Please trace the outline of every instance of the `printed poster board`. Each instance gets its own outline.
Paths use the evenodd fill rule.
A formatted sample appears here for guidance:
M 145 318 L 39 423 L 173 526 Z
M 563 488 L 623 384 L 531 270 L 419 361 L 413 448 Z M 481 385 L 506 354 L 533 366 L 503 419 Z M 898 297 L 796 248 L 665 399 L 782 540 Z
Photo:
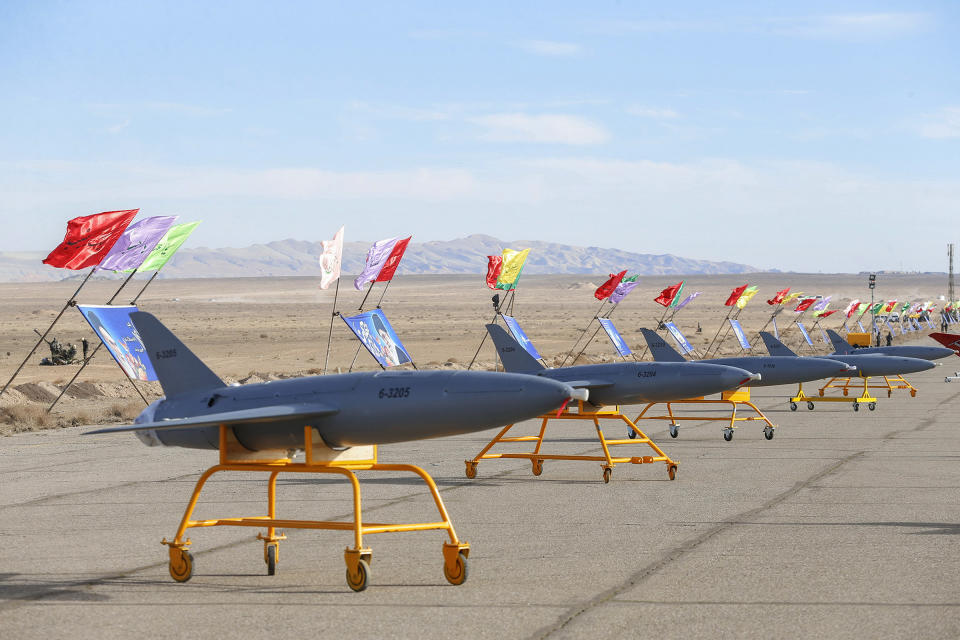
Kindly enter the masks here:
M 542 358 L 533 344 L 514 317 L 506 315 L 502 316 L 507 325 L 510 332 L 516 341 L 534 358 L 538 359 Z
M 664 325 L 677 344 L 682 354 L 688 354 L 694 351 L 693 350 L 692 346 L 679 329 L 673 322 L 666 322 Z
M 101 305 L 76 305 L 78 309 L 126 375 L 133 380 L 154 381 L 158 379 L 141 339 L 129 316 L 138 310 L 137 306 L 127 305 L 123 306 Z
M 381 309 L 376 309 L 350 317 L 341 316 L 344 321 L 362 343 L 367 350 L 382 367 L 386 368 L 412 362 L 411 358 Z
M 622 338 L 618 331 L 609 318 L 598 318 L 598 320 L 601 325 L 620 356 L 625 357 L 629 356 L 632 352 Z
M 809 335 L 807 330 L 801 322 L 796 322 L 796 323 L 808 345 L 812 347 L 813 343 Z
M 742 348 L 748 350 L 752 347 L 747 339 L 744 331 L 738 320 L 733 318 L 729 318 L 729 322 Z

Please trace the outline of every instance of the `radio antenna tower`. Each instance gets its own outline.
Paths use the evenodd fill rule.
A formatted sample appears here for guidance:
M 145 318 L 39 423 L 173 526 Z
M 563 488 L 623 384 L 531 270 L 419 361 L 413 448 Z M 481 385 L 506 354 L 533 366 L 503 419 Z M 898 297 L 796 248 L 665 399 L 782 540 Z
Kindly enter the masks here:
M 948 303 L 951 304 L 955 300 L 954 293 L 954 270 L 953 266 L 954 262 L 953 260 L 954 254 L 954 244 L 949 242 L 948 247 L 949 268 L 948 277 Z

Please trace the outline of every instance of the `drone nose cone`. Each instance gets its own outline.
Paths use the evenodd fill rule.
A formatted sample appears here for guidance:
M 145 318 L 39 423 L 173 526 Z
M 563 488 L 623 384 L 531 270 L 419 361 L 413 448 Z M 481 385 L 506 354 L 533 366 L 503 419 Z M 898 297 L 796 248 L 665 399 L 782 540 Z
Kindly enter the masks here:
M 754 373 L 738 367 L 734 367 L 723 365 L 710 365 L 722 369 L 718 377 L 719 383 L 723 386 L 712 392 L 718 392 L 745 386 L 752 382 L 759 381 L 763 376 L 759 373 Z
M 930 359 L 939 359 L 954 355 L 955 352 L 951 349 L 943 347 L 929 347 L 931 355 Z

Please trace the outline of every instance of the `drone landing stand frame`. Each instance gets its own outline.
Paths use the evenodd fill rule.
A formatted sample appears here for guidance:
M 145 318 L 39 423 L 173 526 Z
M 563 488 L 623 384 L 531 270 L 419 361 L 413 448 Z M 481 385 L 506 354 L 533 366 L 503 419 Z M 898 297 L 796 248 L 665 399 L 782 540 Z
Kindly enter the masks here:
M 264 452 L 252 452 L 242 447 L 229 427 L 221 424 L 219 434 L 220 463 L 206 470 L 198 479 L 176 535 L 172 541 L 162 540 L 169 548 L 169 573 L 175 581 L 184 582 L 190 579 L 193 571 L 193 558 L 187 548 L 192 542 L 183 536 L 188 528 L 223 526 L 266 528 L 266 535 L 258 534 L 257 539 L 264 541 L 264 557 L 268 575 L 274 575 L 279 558 L 279 542 L 287 537 L 276 529 L 353 530 L 354 545 L 344 551 L 347 585 L 356 592 L 367 588 L 372 550 L 363 546 L 363 534 L 437 530 L 446 530 L 450 540 L 443 545 L 444 575 L 451 584 L 462 584 L 466 579 L 469 544 L 458 539 L 434 481 L 426 471 L 412 464 L 378 464 L 376 446 L 354 447 L 341 451 L 332 450 L 321 443 L 315 443 L 311 426 L 304 427 L 305 462 L 294 462 L 288 457 L 263 458 Z M 370 523 L 361 521 L 361 490 L 356 471 L 410 472 L 420 477 L 428 486 L 442 521 L 415 523 Z M 278 519 L 276 515 L 276 483 L 280 473 L 339 474 L 349 480 L 352 488 L 354 521 L 314 521 Z M 222 471 L 268 473 L 267 515 L 197 520 L 191 518 L 205 483 L 214 474 Z
M 507 437 L 507 433 L 516 425 L 507 425 L 472 459 L 465 461 L 467 478 L 475 478 L 479 461 L 489 459 L 526 459 L 531 461 L 533 475 L 538 476 L 543 472 L 543 460 L 587 461 L 602 462 L 603 480 L 606 484 L 610 481 L 615 464 L 646 464 L 663 461 L 667 467 L 669 480 L 675 479 L 679 465 L 666 454 L 628 418 L 622 414 L 618 405 L 598 408 L 579 400 L 576 408 L 565 407 L 560 413 L 551 413 L 540 416 L 541 425 L 537 436 L 515 436 Z M 587 421 L 593 424 L 603 452 L 603 456 L 545 454 L 541 452 L 548 423 L 554 420 L 568 420 Z M 600 419 L 620 420 L 627 424 L 631 439 L 610 440 L 605 437 L 600 426 Z M 611 445 L 646 444 L 657 454 L 652 456 L 612 457 L 610 450 Z M 535 446 L 533 452 L 497 453 L 488 453 L 495 445 L 503 443 L 523 443 L 534 442 Z
M 667 402 L 648 403 L 635 420 L 670 420 L 669 432 L 671 436 L 675 438 L 679 436 L 679 426 L 678 421 L 719 421 L 727 423 L 723 430 L 723 436 L 726 441 L 731 441 L 738 422 L 745 421 L 763 421 L 766 425 L 763 431 L 765 438 L 769 440 L 773 438 L 776 427 L 751 400 L 750 388 L 745 387 L 730 391 L 724 391 L 721 395 L 721 399 L 692 398 Z M 701 416 L 678 416 L 674 414 L 672 405 L 718 405 L 730 407 L 730 416 L 709 417 Z M 647 415 L 648 410 L 659 404 L 666 404 L 667 415 Z M 741 416 L 737 415 L 738 406 L 744 406 L 753 410 L 757 415 Z

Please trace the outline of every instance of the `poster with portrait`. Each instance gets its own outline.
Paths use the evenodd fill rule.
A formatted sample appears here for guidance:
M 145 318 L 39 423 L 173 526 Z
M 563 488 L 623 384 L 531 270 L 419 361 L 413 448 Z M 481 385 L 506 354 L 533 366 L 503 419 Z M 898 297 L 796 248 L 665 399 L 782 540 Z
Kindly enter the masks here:
M 341 316 L 347 325 L 381 366 L 385 368 L 413 362 L 411 358 L 381 309 L 376 309 L 350 317 Z
M 148 381 L 157 381 L 157 377 L 142 341 L 130 317 L 131 313 L 138 311 L 137 306 L 87 305 L 76 305 L 78 309 L 124 372 L 131 380 Z
M 628 346 L 624 341 L 615 326 L 609 318 L 598 318 L 598 320 L 601 325 L 620 356 L 625 357 L 629 356 L 632 352 Z
M 502 316 L 507 325 L 510 332 L 516 341 L 534 358 L 541 359 L 540 355 L 515 318 L 511 316 L 503 315 Z

